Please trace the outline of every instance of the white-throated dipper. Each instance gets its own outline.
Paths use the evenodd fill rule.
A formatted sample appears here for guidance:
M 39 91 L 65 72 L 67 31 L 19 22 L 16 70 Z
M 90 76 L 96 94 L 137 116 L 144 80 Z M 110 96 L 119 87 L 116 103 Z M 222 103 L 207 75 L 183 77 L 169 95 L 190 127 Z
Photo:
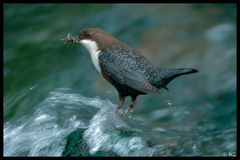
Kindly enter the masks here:
M 81 43 L 90 53 L 93 64 L 101 75 L 117 89 L 119 96 L 119 101 L 117 109 L 118 111 L 124 105 L 124 101 L 126 96 L 131 96 L 131 103 L 125 115 L 125 118 L 131 112 L 136 104 L 136 99 L 138 95 L 142 95 L 150 93 L 153 94 L 159 94 L 159 89 L 164 88 L 168 90 L 166 86 L 170 81 L 179 76 L 182 75 L 198 72 L 198 70 L 191 68 L 167 69 L 160 68 L 154 65 L 149 61 L 140 53 L 134 49 L 116 39 L 106 32 L 101 29 L 97 28 L 88 28 L 81 31 L 79 35 L 74 37 L 69 34 L 67 36 L 64 40 L 65 43 L 70 42 L 77 43 Z

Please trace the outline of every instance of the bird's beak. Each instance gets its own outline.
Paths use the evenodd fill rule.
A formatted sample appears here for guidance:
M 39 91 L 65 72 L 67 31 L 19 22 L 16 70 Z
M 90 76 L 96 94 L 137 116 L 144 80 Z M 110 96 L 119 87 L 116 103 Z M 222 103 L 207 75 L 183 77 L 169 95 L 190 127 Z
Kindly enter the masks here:
M 72 36 L 69 32 L 66 37 L 60 40 L 64 41 L 64 44 L 71 43 L 80 43 L 80 39 L 79 36 Z

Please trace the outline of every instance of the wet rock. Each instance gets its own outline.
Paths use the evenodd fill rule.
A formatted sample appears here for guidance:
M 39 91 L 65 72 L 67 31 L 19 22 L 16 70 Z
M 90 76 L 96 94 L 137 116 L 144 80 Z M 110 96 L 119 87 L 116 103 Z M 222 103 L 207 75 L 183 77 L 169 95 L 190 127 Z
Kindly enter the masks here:
M 89 156 L 89 148 L 85 142 L 82 138 L 82 135 L 84 131 L 84 129 L 80 129 L 76 130 L 71 133 L 70 134 L 67 138 L 67 142 L 65 147 L 62 153 L 62 156 L 72 157 L 77 156 Z

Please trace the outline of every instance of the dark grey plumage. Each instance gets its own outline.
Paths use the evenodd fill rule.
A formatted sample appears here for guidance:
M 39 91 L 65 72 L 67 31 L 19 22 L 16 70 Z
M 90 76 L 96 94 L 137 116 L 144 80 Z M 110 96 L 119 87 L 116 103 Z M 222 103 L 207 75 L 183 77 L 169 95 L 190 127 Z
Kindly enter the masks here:
M 131 48 L 124 46 L 119 47 L 113 45 L 101 50 L 99 58 L 100 65 L 104 76 L 106 74 L 107 78 L 115 82 L 111 82 L 119 91 L 124 93 L 121 94 L 124 96 L 136 95 L 150 93 L 155 94 L 159 94 L 159 89 L 166 88 L 166 86 L 170 81 L 178 76 L 195 72 L 197 72 L 197 70 L 189 68 L 175 69 L 162 69 L 155 66 L 137 51 Z M 122 87 L 123 88 L 129 87 L 135 90 L 136 93 L 132 92 L 128 93 L 127 91 L 122 91 Z

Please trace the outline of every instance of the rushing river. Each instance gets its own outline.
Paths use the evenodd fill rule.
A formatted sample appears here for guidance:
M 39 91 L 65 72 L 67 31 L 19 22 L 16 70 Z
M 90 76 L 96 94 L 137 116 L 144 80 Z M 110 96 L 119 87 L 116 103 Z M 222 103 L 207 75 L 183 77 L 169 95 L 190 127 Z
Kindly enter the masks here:
M 232 156 L 236 155 L 236 5 L 232 4 L 211 5 L 169 4 L 142 5 L 130 4 L 88 4 L 4 4 L 4 149 L 4 156 Z M 59 40 L 69 33 L 75 34 L 87 27 L 100 27 L 142 52 L 148 59 L 158 66 L 171 68 L 190 67 L 198 69 L 199 73 L 183 76 L 175 79 L 168 85 L 169 91 L 161 90 L 159 96 L 150 95 L 139 96 L 136 107 L 128 120 L 121 117 L 128 105 L 118 113 L 114 112 L 119 98 L 113 87 L 101 77 L 94 67 L 86 49 L 79 45 L 65 45 Z M 73 142 L 77 144 L 76 151 L 70 146 Z M 71 139 L 75 134 L 78 139 Z M 126 104 L 130 104 L 128 99 Z

